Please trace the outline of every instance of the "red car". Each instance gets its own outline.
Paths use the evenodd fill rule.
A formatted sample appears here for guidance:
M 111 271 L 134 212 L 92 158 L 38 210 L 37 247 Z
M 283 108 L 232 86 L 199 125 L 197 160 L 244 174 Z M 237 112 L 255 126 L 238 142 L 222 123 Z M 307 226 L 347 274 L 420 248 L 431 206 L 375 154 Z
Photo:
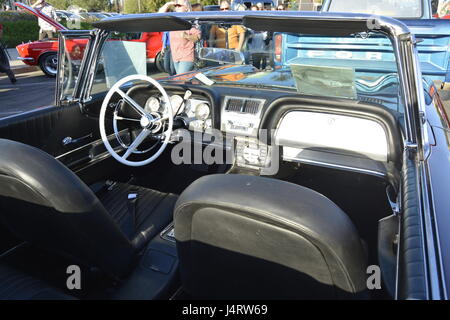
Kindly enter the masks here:
M 38 65 L 45 74 L 50 77 L 55 77 L 57 70 L 57 63 L 58 39 L 48 39 L 46 40 L 24 43 L 16 47 L 19 55 L 18 59 L 31 66 Z M 154 63 L 157 68 L 162 72 L 162 54 L 160 54 L 162 47 L 162 33 L 158 32 L 142 32 L 137 40 L 130 40 L 133 41 L 146 42 L 147 46 L 147 63 Z M 34 9 L 29 6 L 22 3 L 15 3 L 15 5 L 44 20 L 56 28 L 56 30 L 67 30 L 66 27 L 37 10 Z M 87 43 L 87 39 L 76 39 L 68 46 L 79 47 L 78 51 L 81 57 Z

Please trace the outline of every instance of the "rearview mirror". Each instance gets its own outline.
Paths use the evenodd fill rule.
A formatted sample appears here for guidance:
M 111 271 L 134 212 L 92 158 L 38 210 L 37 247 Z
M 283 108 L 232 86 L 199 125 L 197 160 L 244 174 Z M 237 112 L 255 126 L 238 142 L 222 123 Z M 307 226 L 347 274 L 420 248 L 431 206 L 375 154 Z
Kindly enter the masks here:
M 243 53 L 235 50 L 219 48 L 207 48 L 203 47 L 205 48 L 201 48 L 198 55 L 201 60 L 204 60 L 216 62 L 223 64 L 238 64 L 240 65 L 244 63 L 245 59 Z

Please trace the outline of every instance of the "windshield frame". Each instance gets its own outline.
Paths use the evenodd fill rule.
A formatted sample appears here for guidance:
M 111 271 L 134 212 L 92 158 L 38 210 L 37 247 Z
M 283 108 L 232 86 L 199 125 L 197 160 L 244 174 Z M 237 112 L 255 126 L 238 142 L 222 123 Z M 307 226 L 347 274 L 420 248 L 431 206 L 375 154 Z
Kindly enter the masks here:
M 423 159 L 423 144 L 424 137 L 421 125 L 420 115 L 424 110 L 425 106 L 423 92 L 422 79 L 417 51 L 415 46 L 416 42 L 415 37 L 404 23 L 389 17 L 363 14 L 282 11 L 278 12 L 269 12 L 236 11 L 227 13 L 217 12 L 158 13 L 127 15 L 116 17 L 106 18 L 93 25 L 100 29 L 95 29 L 95 50 L 83 59 L 89 59 L 88 74 L 82 76 L 89 79 L 83 87 L 82 102 L 89 101 L 97 62 L 104 43 L 110 32 L 105 30 L 125 28 L 127 32 L 157 32 L 171 30 L 180 30 L 178 28 L 188 28 L 187 24 L 196 25 L 202 21 L 231 23 L 236 22 L 257 31 L 298 32 L 302 30 L 314 31 L 318 35 L 329 35 L 359 33 L 366 31 L 373 31 L 381 33 L 388 37 L 394 50 L 398 72 L 401 98 L 404 104 L 405 116 L 405 147 L 416 150 L 420 153 L 419 157 Z

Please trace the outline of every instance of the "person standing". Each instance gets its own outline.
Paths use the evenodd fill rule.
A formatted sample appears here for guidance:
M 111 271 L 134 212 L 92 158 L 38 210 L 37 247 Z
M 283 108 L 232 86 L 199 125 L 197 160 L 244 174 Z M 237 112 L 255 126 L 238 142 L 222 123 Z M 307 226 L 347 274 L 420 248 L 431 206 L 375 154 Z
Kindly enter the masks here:
M 242 49 L 245 38 L 245 30 L 242 26 L 238 25 L 233 25 L 229 27 L 225 28 L 214 25 L 211 29 L 210 36 L 209 44 L 218 48 L 222 48 L 233 49 L 237 51 L 241 51 Z M 230 4 L 227 0 L 220 1 L 220 11 L 230 11 Z
M 189 72 L 194 69 L 194 62 L 195 56 L 194 52 L 195 48 L 195 43 L 201 38 L 201 31 L 194 27 L 187 31 L 183 30 L 179 31 L 170 31 L 169 35 L 171 51 L 171 56 L 174 64 L 175 70 L 177 74 Z M 188 0 L 177 0 L 175 1 L 167 2 L 158 12 L 168 12 L 172 6 L 175 8 L 175 12 L 185 12 L 192 11 L 191 5 Z
M 169 32 L 164 32 L 163 35 L 162 48 L 163 56 L 164 70 L 171 76 L 175 75 L 176 73 L 174 65 L 172 59 L 171 55 L 170 42 Z
M 40 0 L 36 1 L 32 6 L 32 7 L 41 12 L 50 18 L 54 19 L 58 18 L 56 16 L 56 12 L 53 6 L 45 1 L 46 0 Z M 55 28 L 50 24 L 44 20 L 40 18 L 39 17 L 38 21 L 40 28 L 39 36 L 39 40 L 42 40 L 46 38 L 46 37 L 50 39 L 54 37 L 54 32 L 56 32 Z
M 17 80 L 15 76 L 10 67 L 10 65 L 6 49 L 3 45 L 3 43 L 0 43 L 0 73 L 6 73 L 11 83 L 15 83 Z M 4 25 L 0 24 L 0 38 L 4 37 L 3 36 L 3 26 Z

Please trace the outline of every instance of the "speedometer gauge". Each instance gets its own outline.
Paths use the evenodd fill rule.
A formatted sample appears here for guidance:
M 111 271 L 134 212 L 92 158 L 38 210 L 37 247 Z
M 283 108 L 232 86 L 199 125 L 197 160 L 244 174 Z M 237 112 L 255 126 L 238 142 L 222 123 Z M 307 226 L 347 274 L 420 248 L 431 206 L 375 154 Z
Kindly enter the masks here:
M 205 120 L 209 117 L 210 111 L 209 105 L 205 103 L 200 103 L 196 108 L 195 115 L 197 119 L 205 121 L 203 120 Z
M 159 110 L 160 106 L 160 100 L 156 97 L 150 97 L 146 102 L 145 106 L 144 108 L 146 112 L 156 112 Z
M 174 113 L 178 111 L 177 115 L 178 114 L 180 114 L 183 112 L 184 106 L 183 102 L 184 100 L 181 96 L 177 95 L 172 95 L 170 98 L 170 100 L 173 110 Z M 183 103 L 183 106 L 180 108 L 180 107 Z

